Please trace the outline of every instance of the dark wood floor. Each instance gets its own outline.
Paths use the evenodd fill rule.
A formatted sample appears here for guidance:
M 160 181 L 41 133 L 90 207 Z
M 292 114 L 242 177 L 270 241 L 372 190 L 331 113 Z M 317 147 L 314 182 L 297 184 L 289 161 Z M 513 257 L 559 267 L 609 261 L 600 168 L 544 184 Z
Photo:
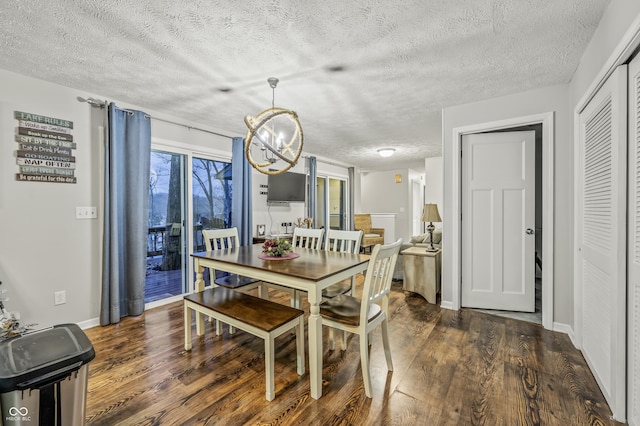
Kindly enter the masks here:
M 263 341 L 240 331 L 230 336 L 225 326 L 223 336 L 217 337 L 208 323 L 206 335 L 195 340 L 192 351 L 184 352 L 182 304 L 175 303 L 148 311 L 140 317 L 123 319 L 121 324 L 85 330 L 96 350 L 96 357 L 89 365 L 87 423 L 91 425 L 263 425 L 614 425 L 610 411 L 580 352 L 575 349 L 566 335 L 545 330 L 538 325 L 467 310 L 457 312 L 441 309 L 418 296 L 402 291 L 401 283 L 393 283 L 390 332 L 394 371 L 387 373 L 379 330 L 373 333 L 371 352 L 373 399 L 365 397 L 359 361 L 358 337 L 349 337 L 347 351 L 329 351 L 325 329 L 323 397 L 316 401 L 309 396 L 309 375 L 296 375 L 294 335 L 285 334 L 276 340 L 276 399 L 270 403 L 265 400 Z M 273 293 L 277 301 L 289 302 Z

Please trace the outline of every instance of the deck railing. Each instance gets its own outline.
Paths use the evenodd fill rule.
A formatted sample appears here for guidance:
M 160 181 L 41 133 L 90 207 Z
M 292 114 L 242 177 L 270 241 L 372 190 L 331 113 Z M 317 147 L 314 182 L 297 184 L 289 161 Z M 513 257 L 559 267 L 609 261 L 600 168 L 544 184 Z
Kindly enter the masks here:
M 168 224 L 163 226 L 148 227 L 147 250 L 147 257 L 162 255 L 166 245 L 173 243 L 170 239 L 175 238 L 179 238 L 181 234 L 172 235 L 172 224 Z M 203 229 L 203 225 L 199 224 L 194 226 L 194 251 L 196 252 L 205 250 L 204 242 L 201 230 Z

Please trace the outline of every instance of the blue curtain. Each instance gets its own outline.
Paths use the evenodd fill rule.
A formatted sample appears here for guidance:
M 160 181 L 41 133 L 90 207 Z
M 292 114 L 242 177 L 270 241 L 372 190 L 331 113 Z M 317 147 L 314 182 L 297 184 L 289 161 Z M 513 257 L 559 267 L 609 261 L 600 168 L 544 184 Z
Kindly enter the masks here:
M 118 323 L 122 317 L 130 315 L 140 315 L 144 310 L 144 296 L 148 223 L 149 184 L 151 137 L 150 117 L 143 112 L 120 109 L 112 102 L 108 108 L 108 129 L 105 150 L 103 263 L 102 280 L 102 294 L 100 320 L 101 325 Z
M 350 225 L 348 229 L 355 230 L 354 225 L 355 188 L 355 167 L 348 167 L 348 188 L 349 196 L 349 219 Z
M 312 218 L 313 222 L 313 226 L 315 229 L 317 222 L 316 218 L 317 204 L 317 160 L 315 156 L 308 157 L 309 181 L 309 190 L 308 213 L 308 217 Z
M 238 228 L 239 240 L 239 245 L 248 245 L 252 244 L 253 231 L 252 228 L 252 193 L 251 186 L 252 168 L 246 159 L 244 148 L 244 138 L 240 137 L 235 137 L 232 141 L 232 226 Z

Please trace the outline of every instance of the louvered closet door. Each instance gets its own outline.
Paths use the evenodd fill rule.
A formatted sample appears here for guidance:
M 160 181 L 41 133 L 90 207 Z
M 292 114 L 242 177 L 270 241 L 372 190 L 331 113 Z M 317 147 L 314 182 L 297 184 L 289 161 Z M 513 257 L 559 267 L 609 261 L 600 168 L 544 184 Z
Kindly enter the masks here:
M 628 357 L 627 418 L 630 425 L 640 426 L 640 56 L 638 56 L 629 64 L 629 131 L 628 135 L 629 151 L 629 172 L 628 223 L 628 310 Z
M 578 337 L 581 337 L 583 354 L 599 383 L 616 419 L 621 420 L 625 417 L 626 393 L 625 361 L 626 355 L 625 337 L 626 273 L 626 150 L 627 108 L 626 93 L 627 83 L 626 66 L 620 66 L 580 114 L 579 161 L 577 179 L 579 203 L 576 210 L 578 240 L 576 276 L 577 294 L 577 321 Z

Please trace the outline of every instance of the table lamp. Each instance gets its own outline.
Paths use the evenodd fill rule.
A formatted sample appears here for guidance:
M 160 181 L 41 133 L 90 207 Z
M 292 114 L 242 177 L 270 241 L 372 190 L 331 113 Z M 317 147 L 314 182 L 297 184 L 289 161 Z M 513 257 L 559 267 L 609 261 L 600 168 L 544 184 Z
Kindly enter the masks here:
M 423 222 L 429 222 L 429 225 L 427 227 L 427 231 L 430 236 L 430 246 L 427 247 L 426 251 L 437 251 L 438 249 L 434 247 L 433 242 L 433 232 L 435 228 L 432 222 L 440 222 L 442 221 L 438 211 L 437 204 L 426 204 L 423 210 L 421 220 Z

